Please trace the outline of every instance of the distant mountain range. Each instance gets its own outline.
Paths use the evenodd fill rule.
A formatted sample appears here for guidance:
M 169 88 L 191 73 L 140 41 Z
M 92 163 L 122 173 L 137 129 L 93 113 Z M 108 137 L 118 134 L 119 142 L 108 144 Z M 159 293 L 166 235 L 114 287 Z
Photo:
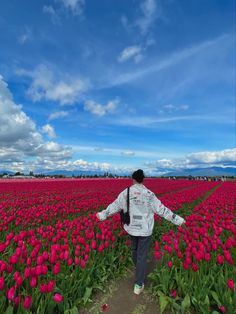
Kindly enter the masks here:
M 232 167 L 222 168 L 224 167 L 209 167 L 207 168 L 203 168 L 181 169 L 174 169 L 170 171 L 166 169 L 161 169 L 159 173 L 161 175 L 166 177 L 171 176 L 206 176 L 236 176 L 236 168 Z M 104 175 L 105 171 L 84 171 L 80 170 L 74 171 L 61 170 L 49 171 L 44 171 L 43 170 L 35 172 L 35 174 L 43 174 L 51 176 L 56 175 L 63 175 L 67 177 L 78 176 L 82 175 L 85 176 L 92 176 L 96 175 L 100 176 Z M 12 175 L 14 174 L 14 172 L 9 170 L 4 170 L 0 169 L 0 174 L 6 173 Z M 122 172 L 118 173 L 112 173 L 115 175 L 119 175 L 123 176 L 130 175 L 130 173 L 125 172 Z
M 196 176 L 236 176 L 236 168 L 230 167 L 225 168 L 221 167 L 209 167 L 207 168 L 200 168 L 184 169 L 180 169 L 171 171 L 166 173 L 165 176 Z

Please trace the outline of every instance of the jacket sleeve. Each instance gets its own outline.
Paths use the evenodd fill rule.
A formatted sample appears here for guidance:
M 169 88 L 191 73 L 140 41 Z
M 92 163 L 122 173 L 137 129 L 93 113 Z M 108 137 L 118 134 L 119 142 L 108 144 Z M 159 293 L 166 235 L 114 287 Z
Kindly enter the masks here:
M 154 195 L 153 202 L 154 208 L 154 212 L 158 215 L 171 222 L 176 225 L 181 225 L 186 222 L 185 221 L 183 218 L 178 215 L 174 213 L 169 209 L 163 205 L 159 199 Z
M 101 221 L 105 220 L 105 219 L 114 214 L 126 208 L 126 201 L 127 193 L 128 192 L 124 191 L 120 193 L 116 200 L 109 205 L 106 209 L 98 213 L 98 216 L 100 220 Z

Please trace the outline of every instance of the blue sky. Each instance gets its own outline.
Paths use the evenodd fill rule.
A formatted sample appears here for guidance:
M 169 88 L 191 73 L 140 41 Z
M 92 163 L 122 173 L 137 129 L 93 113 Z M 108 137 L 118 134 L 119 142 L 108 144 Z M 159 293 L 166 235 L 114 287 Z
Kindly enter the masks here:
M 71 170 L 88 170 L 131 171 L 139 166 L 149 173 L 159 174 L 174 168 L 188 168 L 214 166 L 235 166 L 236 157 L 235 122 L 235 85 L 236 72 L 235 61 L 235 2 L 230 0 L 161 0 L 103 0 L 99 1 L 85 0 L 52 0 L 48 1 L 14 0 L 1 0 L 0 5 L 0 144 L 0 169 L 10 169 L 18 171 L 62 169 Z

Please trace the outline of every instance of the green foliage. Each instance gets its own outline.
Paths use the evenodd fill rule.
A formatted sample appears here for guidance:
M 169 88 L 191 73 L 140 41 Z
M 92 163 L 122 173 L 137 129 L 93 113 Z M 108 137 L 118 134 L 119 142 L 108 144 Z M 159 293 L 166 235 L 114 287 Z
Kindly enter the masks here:
M 173 311 L 173 313 L 191 313 L 192 311 L 205 314 L 214 313 L 220 313 L 219 306 L 225 306 L 227 313 L 235 314 L 236 305 L 236 292 L 227 288 L 227 279 L 232 278 L 236 283 L 236 273 L 232 266 L 225 262 L 222 266 L 216 263 L 216 258 L 219 252 L 211 251 L 211 260 L 207 262 L 203 260 L 198 263 L 199 267 L 198 271 L 194 272 L 191 268 L 187 270 L 183 269 L 182 263 L 174 253 L 164 255 L 158 263 L 153 273 L 149 275 L 152 283 L 151 292 L 159 298 L 160 308 L 161 313 L 164 313 L 167 309 Z M 198 205 L 216 189 L 215 188 L 202 197 L 190 204 L 185 204 L 177 211 L 180 216 L 190 215 L 194 207 Z M 174 231 L 174 227 L 165 221 L 163 221 L 155 227 L 153 241 L 161 241 L 162 235 L 167 234 L 170 228 Z M 231 234 L 227 229 L 221 233 L 221 238 L 223 243 Z M 187 245 L 182 241 L 179 246 L 183 254 L 184 254 Z M 174 288 L 177 292 L 177 298 L 172 298 L 170 294 Z M 234 247 L 231 251 L 233 260 L 236 260 L 236 250 Z M 167 261 L 171 258 L 173 265 L 171 269 L 167 267 Z

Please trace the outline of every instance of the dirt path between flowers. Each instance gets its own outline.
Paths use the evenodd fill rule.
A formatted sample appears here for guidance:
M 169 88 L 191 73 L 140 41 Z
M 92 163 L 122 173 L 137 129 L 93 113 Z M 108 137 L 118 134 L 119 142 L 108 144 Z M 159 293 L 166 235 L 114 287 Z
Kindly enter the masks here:
M 86 309 L 81 310 L 78 314 L 97 314 L 101 313 L 114 314 L 157 314 L 159 313 L 157 300 L 152 297 L 147 291 L 151 281 L 147 277 L 145 284 L 145 288 L 144 292 L 139 295 L 135 295 L 133 292 L 134 276 L 135 268 L 128 270 L 126 274 L 121 278 L 111 284 L 105 293 L 98 295 L 96 299 L 92 305 Z M 152 259 L 148 262 L 147 275 L 153 271 L 155 267 L 156 263 L 154 259 Z M 108 308 L 105 310 L 101 309 L 104 304 L 107 304 Z

